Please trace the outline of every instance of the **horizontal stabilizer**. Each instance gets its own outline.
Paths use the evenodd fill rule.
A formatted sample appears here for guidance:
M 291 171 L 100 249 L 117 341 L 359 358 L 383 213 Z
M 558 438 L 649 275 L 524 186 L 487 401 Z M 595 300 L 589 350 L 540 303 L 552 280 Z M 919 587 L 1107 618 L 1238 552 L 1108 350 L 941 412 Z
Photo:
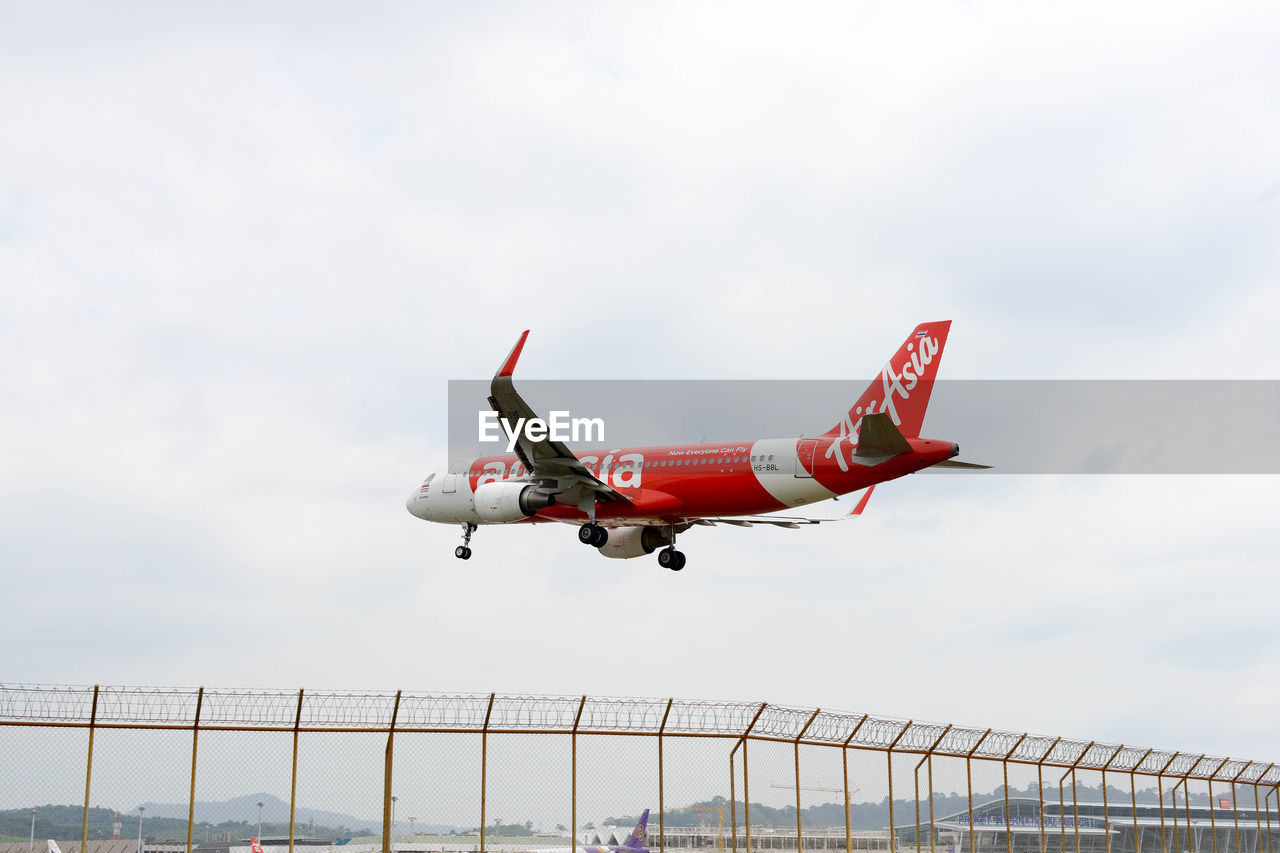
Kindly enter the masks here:
M 966 462 L 952 459 L 948 459 L 934 464 L 932 467 L 941 468 L 950 468 L 980 470 L 990 469 L 994 466 Z
M 858 434 L 858 441 L 855 457 L 885 458 L 911 451 L 911 446 L 900 430 L 895 426 L 888 413 L 882 412 L 863 416 Z

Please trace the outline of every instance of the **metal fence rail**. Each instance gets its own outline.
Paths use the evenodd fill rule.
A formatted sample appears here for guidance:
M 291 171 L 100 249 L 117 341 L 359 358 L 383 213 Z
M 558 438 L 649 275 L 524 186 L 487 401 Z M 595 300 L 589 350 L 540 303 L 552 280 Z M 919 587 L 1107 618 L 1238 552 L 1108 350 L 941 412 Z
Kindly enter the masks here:
M 843 793 L 845 850 L 852 850 L 850 755 L 863 762 L 854 775 L 887 787 L 889 847 L 923 849 L 936 853 L 942 816 L 935 815 L 934 762 L 944 762 L 953 782 L 963 766 L 968 802 L 967 819 L 951 821 L 953 847 L 976 853 L 981 849 L 978 826 L 1004 830 L 995 842 L 1006 849 L 1066 852 L 1068 822 L 1076 853 L 1082 851 L 1081 828 L 1075 792 L 1080 773 L 1099 773 L 1103 800 L 1101 841 L 1086 832 L 1085 847 L 1112 853 L 1113 840 L 1138 853 L 1155 846 L 1166 853 L 1221 853 L 1263 853 L 1275 853 L 1280 826 L 1280 770 L 1275 763 L 944 724 L 754 702 L 709 702 L 679 699 L 388 692 L 19 685 L 0 685 L 0 729 L 87 730 L 81 853 L 87 849 L 95 734 L 102 731 L 186 732 L 191 740 L 186 850 L 191 851 L 201 733 L 284 733 L 292 736 L 289 850 L 294 848 L 300 736 L 318 734 L 385 735 L 382 782 L 382 849 L 393 852 L 395 737 L 426 734 L 474 736 L 479 741 L 479 851 L 489 844 L 486 809 L 491 780 L 490 739 L 497 736 L 557 735 L 568 739 L 570 833 L 578 837 L 580 739 L 655 738 L 659 850 L 665 850 L 666 789 L 671 738 L 722 744 L 720 760 L 696 771 L 728 791 L 732 848 L 752 851 L 751 771 L 784 763 L 794 791 L 795 850 L 805 850 L 802 790 Z M 982 773 L 999 772 L 1004 794 L 1003 818 L 984 823 L 974 819 L 973 778 L 975 767 Z M 1035 782 L 1038 818 L 1010 817 L 1010 771 Z M 1154 825 L 1139 827 L 1138 776 L 1155 783 L 1160 798 L 1158 842 Z M 1128 778 L 1131 833 L 1112 819 L 1107 776 Z M 841 763 L 842 787 L 802 785 L 801 763 L 817 763 L 833 771 L 832 757 Z M 1208 818 L 1191 801 L 1191 784 L 1204 784 L 1209 798 Z M 1194 831 L 1207 819 L 1212 849 L 1201 850 Z M 1242 829 L 1237 799 L 1242 788 L 1253 806 Z M 1061 802 L 1044 799 L 1046 770 Z M 1231 814 L 1213 804 L 1225 791 L 1230 791 Z M 0 767 L 19 765 L 21 756 L 5 756 L 0 745 Z M 1051 825 L 1043 815 L 1056 804 L 1060 817 Z M 1170 782 L 1172 802 L 1165 808 L 1165 790 Z M 912 791 L 912 799 L 897 799 L 904 789 Z M 919 795 L 923 771 L 927 799 Z M 1031 819 L 1037 832 L 1021 832 Z M 878 752 L 881 764 L 867 763 Z M 832 836 L 822 835 L 827 850 Z

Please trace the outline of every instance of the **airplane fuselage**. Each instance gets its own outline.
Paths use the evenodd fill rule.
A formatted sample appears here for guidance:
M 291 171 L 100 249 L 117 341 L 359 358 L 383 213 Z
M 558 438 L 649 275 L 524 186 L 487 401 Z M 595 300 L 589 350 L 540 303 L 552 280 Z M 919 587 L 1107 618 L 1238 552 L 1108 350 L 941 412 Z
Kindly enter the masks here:
M 596 520 L 665 523 L 690 517 L 752 515 L 812 504 L 918 471 L 956 455 L 959 449 L 951 442 L 910 438 L 911 451 L 883 460 L 868 460 L 855 454 L 857 446 L 849 437 L 822 436 L 818 437 L 623 448 L 574 454 L 593 475 L 630 499 L 596 505 Z M 476 510 L 476 490 L 487 483 L 535 483 L 515 453 L 464 459 L 432 474 L 406 502 L 411 514 L 431 522 L 478 524 L 585 520 L 588 515 L 573 505 L 555 504 L 526 517 L 499 519 Z

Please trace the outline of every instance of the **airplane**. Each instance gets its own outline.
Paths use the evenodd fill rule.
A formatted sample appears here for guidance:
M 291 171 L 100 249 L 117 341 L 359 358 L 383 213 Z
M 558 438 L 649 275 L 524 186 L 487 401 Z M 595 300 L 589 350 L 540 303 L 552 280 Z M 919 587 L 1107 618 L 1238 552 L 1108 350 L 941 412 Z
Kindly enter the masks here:
M 430 474 L 405 502 L 409 513 L 426 521 L 462 525 L 463 543 L 454 550 L 457 559 L 471 558 L 470 540 L 479 525 L 554 522 L 579 525 L 578 540 L 610 558 L 627 559 L 658 553 L 659 566 L 679 572 L 686 564 L 685 554 L 675 548 L 677 537 L 695 526 L 767 524 L 791 528 L 860 516 L 876 484 L 932 467 L 979 469 L 991 467 L 956 460 L 960 447 L 954 442 L 920 438 L 920 431 L 952 321 L 918 324 L 859 398 L 825 432 L 807 437 L 635 447 L 574 453 L 561 441 L 518 427 L 537 416 L 515 389 L 512 377 L 530 331 L 525 330 L 492 379 L 488 402 L 513 440 L 514 453 L 460 460 Z M 851 513 L 834 519 L 765 514 L 818 502 L 866 489 Z
M 631 832 L 625 843 L 618 845 L 580 845 L 576 847 L 528 847 L 529 853 L 649 853 L 649 849 L 645 845 L 647 834 L 647 823 L 650 811 L 646 808 L 642 813 L 635 827 Z

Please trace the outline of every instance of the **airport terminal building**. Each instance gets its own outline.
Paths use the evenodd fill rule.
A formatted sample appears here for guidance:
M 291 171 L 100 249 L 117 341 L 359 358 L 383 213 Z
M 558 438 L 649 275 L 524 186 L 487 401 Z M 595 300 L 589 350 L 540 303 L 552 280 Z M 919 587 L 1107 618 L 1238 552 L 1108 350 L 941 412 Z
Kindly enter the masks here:
M 1230 808 L 1224 798 L 1222 807 L 1145 804 L 1088 802 L 1042 803 L 1036 798 L 1009 798 L 1007 819 L 1003 798 L 974 806 L 971 819 L 968 810 L 934 818 L 932 846 L 929 823 L 897 829 L 897 845 L 946 853 L 1042 853 L 1248 853 L 1280 853 L 1280 814 L 1274 809 Z

